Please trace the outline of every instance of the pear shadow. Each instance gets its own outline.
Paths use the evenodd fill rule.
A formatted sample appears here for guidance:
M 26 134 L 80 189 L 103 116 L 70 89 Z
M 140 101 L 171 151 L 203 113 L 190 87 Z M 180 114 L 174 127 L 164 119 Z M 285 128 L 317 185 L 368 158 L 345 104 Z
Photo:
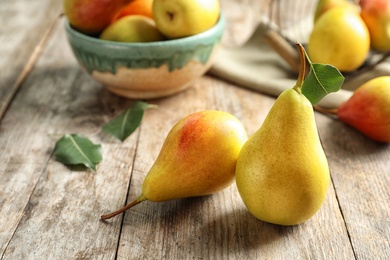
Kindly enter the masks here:
M 130 213 L 126 216 L 123 225 L 139 226 L 152 225 L 159 228 L 158 232 L 164 242 L 161 249 L 166 257 L 175 256 L 188 252 L 190 253 L 185 257 L 198 258 L 202 258 L 206 255 L 212 255 L 228 257 L 235 256 L 241 258 L 253 256 L 253 252 L 262 247 L 266 247 L 280 239 L 285 239 L 288 234 L 292 234 L 296 228 L 295 226 L 283 226 L 267 223 L 257 219 L 249 213 L 243 205 L 239 209 L 231 208 L 225 211 L 216 209 L 212 196 L 218 196 L 216 194 L 208 196 L 189 198 L 157 203 L 151 202 L 147 202 L 142 206 L 137 206 L 137 210 Z M 156 239 L 154 234 L 149 233 L 146 240 L 153 244 Z M 153 248 L 160 245 L 149 245 Z
M 201 220 L 202 208 L 207 202 L 209 196 L 198 197 L 179 199 L 167 201 L 159 202 L 145 201 L 137 205 L 125 212 L 126 216 L 123 224 L 125 225 L 131 223 L 131 225 L 142 225 L 146 222 L 153 223 L 159 222 L 163 228 L 167 228 L 178 229 L 185 224 L 186 220 L 191 219 L 195 225 L 199 221 Z M 142 214 L 142 218 L 138 216 Z
M 204 224 L 200 230 L 203 237 L 208 238 L 206 245 L 213 244 L 213 254 L 224 256 L 244 257 L 245 258 L 253 257 L 254 252 L 258 251 L 262 248 L 270 245 L 281 239 L 285 239 L 288 234 L 293 232 L 295 226 L 284 226 L 267 223 L 255 218 L 245 207 L 234 209 L 218 215 L 215 219 L 211 219 L 209 222 Z
M 385 152 L 389 150 L 390 144 L 388 143 L 384 143 L 372 140 L 356 129 L 342 122 L 336 118 L 331 119 L 319 124 L 318 129 L 320 134 L 321 142 L 327 155 L 331 156 L 331 158 L 337 160 L 342 160 L 347 153 L 349 157 L 366 157 L 367 155 L 381 153 Z

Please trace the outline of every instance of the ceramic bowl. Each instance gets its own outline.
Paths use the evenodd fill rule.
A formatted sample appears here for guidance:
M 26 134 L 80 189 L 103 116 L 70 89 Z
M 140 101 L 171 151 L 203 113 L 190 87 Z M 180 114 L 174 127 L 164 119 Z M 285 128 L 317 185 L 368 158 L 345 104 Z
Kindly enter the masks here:
M 67 38 L 73 52 L 81 67 L 96 80 L 101 83 L 110 91 L 118 95 L 130 98 L 141 99 L 157 98 L 174 94 L 189 87 L 194 80 L 204 75 L 211 66 L 217 50 L 224 30 L 225 22 L 222 13 L 216 25 L 209 30 L 193 36 L 177 39 L 146 43 L 126 43 L 101 40 L 81 33 L 72 28 L 66 19 L 65 26 Z

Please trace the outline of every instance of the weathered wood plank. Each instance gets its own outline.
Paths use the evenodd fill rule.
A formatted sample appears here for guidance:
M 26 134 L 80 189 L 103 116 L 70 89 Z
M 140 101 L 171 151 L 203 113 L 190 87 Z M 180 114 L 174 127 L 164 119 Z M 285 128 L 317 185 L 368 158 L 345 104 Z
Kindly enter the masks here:
M 130 105 L 130 101 L 116 97 L 103 90 L 101 86 L 81 71 L 70 51 L 63 28 L 63 18 L 57 22 L 55 34 L 51 35 L 48 45 L 30 76 L 26 80 L 2 121 L 0 131 L 0 146 L 4 152 L 0 153 L 0 203 L 0 254 L 6 259 L 41 259 L 114 258 L 120 229 L 120 219 L 114 220 L 110 225 L 102 225 L 99 220 L 100 214 L 114 201 L 121 197 L 124 204 L 136 144 L 137 134 L 122 143 L 102 133 L 100 127 L 110 118 Z M 56 138 L 65 133 L 79 133 L 87 136 L 97 143 L 105 143 L 103 150 L 104 161 L 98 166 L 97 172 L 87 171 L 74 171 L 53 160 L 51 155 Z
M 346 224 L 355 253 L 357 259 L 390 259 L 390 192 L 389 188 L 390 182 L 390 146 L 387 144 L 382 144 L 372 141 L 354 129 L 346 125 L 335 119 L 326 118 L 320 121 L 319 130 L 323 139 L 324 148 L 328 155 L 332 171 L 333 180 L 339 202 Z
M 46 32 L 50 30 L 52 24 L 59 15 L 62 8 L 62 1 L 53 1 L 49 0 L 33 1 L 15 0 L 11 1 L 5 0 L 0 0 L 0 29 L 0 117 L 1 119 L 10 102 L 38 57 L 42 46 L 45 42 Z

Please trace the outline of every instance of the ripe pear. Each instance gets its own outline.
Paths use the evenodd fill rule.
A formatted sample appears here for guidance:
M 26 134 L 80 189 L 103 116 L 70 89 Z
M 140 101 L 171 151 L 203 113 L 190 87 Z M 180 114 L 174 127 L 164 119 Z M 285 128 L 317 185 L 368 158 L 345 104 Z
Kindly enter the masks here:
M 153 3 L 154 0 L 132 0 L 131 2 L 124 7 L 113 17 L 112 22 L 113 22 L 125 16 L 132 15 L 143 15 L 152 19 L 153 19 L 152 9 Z
M 314 26 L 309 38 L 307 49 L 312 62 L 317 63 L 330 64 L 344 72 L 352 72 L 361 66 L 365 61 L 370 49 L 370 36 L 367 27 L 357 11 L 350 8 L 340 7 L 335 7 L 325 13 L 319 17 Z
M 110 23 L 114 15 L 122 8 L 126 5 L 133 0 L 114 0 L 110 1 L 104 0 L 63 0 L 63 5 L 65 14 L 68 19 L 70 24 L 76 29 L 81 32 L 86 34 L 95 36 L 102 32 Z
M 380 142 L 390 142 L 390 76 L 381 76 L 368 81 L 358 88 L 354 93 L 349 100 L 340 105 L 337 111 L 337 114 L 340 120 L 357 129 L 370 138 Z
M 235 167 L 238 154 L 247 139 L 247 134 L 242 124 L 237 118 L 230 114 L 222 111 L 208 110 L 194 113 L 180 120 L 169 132 L 158 156 L 143 182 L 142 189 L 142 194 L 134 201 L 123 208 L 110 214 L 101 216 L 102 219 L 108 219 L 120 213 L 145 200 L 160 202 L 169 200 L 213 194 L 231 185 L 235 177 Z
M 319 0 L 316 7 L 314 17 L 314 22 L 316 22 L 320 16 L 329 10 L 336 7 L 340 7 L 355 8 L 357 11 L 357 7 L 353 4 L 346 0 Z
M 157 27 L 167 38 L 174 39 L 195 35 L 205 31 L 213 27 L 217 22 L 220 16 L 220 4 L 219 0 L 153 0 L 153 17 L 156 22 Z
M 301 92 L 301 85 L 303 81 L 304 70 L 300 69 L 300 79 L 294 88 L 283 91 L 276 100 L 260 129 L 253 134 L 244 145 L 237 159 L 236 174 L 236 182 L 241 198 L 248 209 L 256 218 L 268 222 L 281 225 L 294 225 L 302 223 L 311 217 L 319 210 L 325 199 L 330 179 L 329 169 L 326 156 L 322 147 L 317 131 L 312 104 Z
M 164 37 L 159 31 L 156 27 L 153 19 L 147 17 L 142 15 L 128 15 L 130 16 L 125 16 L 115 21 L 106 28 L 100 35 L 100 39 L 112 41 L 123 42 L 148 42 L 159 41 L 164 40 Z
M 383 52 L 390 51 L 390 1 L 386 0 L 361 0 L 359 2 L 361 9 L 361 16 L 368 28 L 370 33 L 371 41 L 371 46 L 375 49 Z

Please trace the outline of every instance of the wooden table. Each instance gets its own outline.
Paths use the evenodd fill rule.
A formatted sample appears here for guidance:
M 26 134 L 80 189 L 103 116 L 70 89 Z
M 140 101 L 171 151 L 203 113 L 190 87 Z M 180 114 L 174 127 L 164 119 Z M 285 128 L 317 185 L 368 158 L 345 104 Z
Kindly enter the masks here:
M 390 146 L 371 141 L 355 130 L 328 116 L 316 112 L 316 122 L 329 162 L 332 177 L 326 200 L 320 211 L 304 224 L 288 227 L 273 225 L 255 219 L 246 209 L 240 198 L 235 185 L 214 195 L 159 203 L 144 202 L 122 215 L 105 222 L 99 220 L 100 215 L 120 207 L 137 196 L 144 177 L 154 161 L 166 135 L 175 122 L 191 112 L 208 109 L 217 109 L 229 112 L 241 119 L 250 135 L 258 129 L 274 101 L 273 97 L 250 91 L 220 79 L 207 75 L 195 81 L 191 88 L 175 96 L 149 101 L 159 107 L 146 111 L 141 125 L 135 133 L 122 143 L 102 132 L 101 126 L 129 107 L 132 101 L 111 94 L 81 70 L 70 50 L 64 34 L 62 10 L 62 1 L 0 0 L 0 259 L 270 259 L 390 259 L 390 225 L 389 192 Z M 79 133 L 102 145 L 104 158 L 95 171 L 74 171 L 53 159 L 53 150 L 56 140 L 64 133 Z M 249 35 L 257 12 L 265 8 L 261 1 L 222 0 L 222 7 L 228 19 L 225 42 L 234 45 Z

